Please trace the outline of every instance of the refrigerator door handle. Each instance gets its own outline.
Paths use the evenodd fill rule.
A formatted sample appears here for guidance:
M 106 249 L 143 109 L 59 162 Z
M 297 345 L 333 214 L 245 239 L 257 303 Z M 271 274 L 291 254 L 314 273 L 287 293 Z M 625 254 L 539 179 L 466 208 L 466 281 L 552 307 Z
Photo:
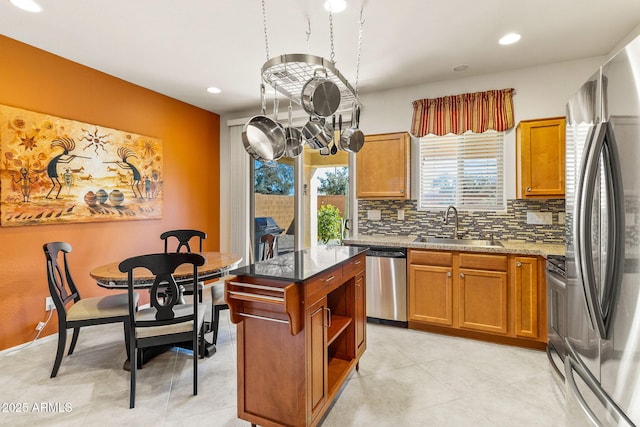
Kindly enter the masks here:
M 601 338 L 607 339 L 618 290 L 622 279 L 622 270 L 624 258 L 624 195 L 618 155 L 613 132 L 610 121 L 597 124 L 588 152 L 580 197 L 578 223 L 577 238 L 579 238 L 578 253 L 578 262 L 589 314 L 593 325 L 598 331 Z M 602 281 L 602 299 L 598 292 L 594 266 L 592 239 L 592 210 L 595 192 L 600 190 L 596 183 L 601 159 L 604 173 L 608 221 L 605 261 L 605 275 Z
M 598 316 L 602 318 L 605 333 L 601 337 L 609 340 L 612 328 L 611 323 L 613 319 L 619 291 L 622 285 L 624 269 L 625 231 L 625 206 L 623 184 L 619 157 L 612 125 L 609 121 L 602 123 L 604 128 L 605 136 L 602 149 L 602 153 L 607 199 L 608 228 L 607 233 L 605 275 L 602 296 L 597 306 Z
M 599 127 L 591 127 L 586 138 L 585 149 L 576 188 L 577 203 L 575 208 L 574 237 L 576 241 L 575 248 L 575 257 L 578 276 L 582 285 L 589 320 L 593 328 L 600 330 L 593 307 L 593 302 L 590 291 L 593 287 L 595 276 L 593 269 L 593 263 L 591 241 L 591 209 L 595 187 L 595 172 L 589 175 L 595 161 L 596 170 L 600 160 L 595 153 L 600 153 L 595 148 Z
M 615 421 L 617 426 L 626 426 L 635 427 L 635 425 L 620 408 L 602 388 L 596 379 L 580 359 L 567 337 L 565 341 L 567 353 L 565 357 L 565 376 L 567 380 L 568 388 L 575 397 L 579 405 L 594 426 L 599 426 L 603 425 L 589 406 L 583 396 L 578 387 L 574 376 L 574 372 L 581 378 L 595 396 L 602 404 L 609 414 Z

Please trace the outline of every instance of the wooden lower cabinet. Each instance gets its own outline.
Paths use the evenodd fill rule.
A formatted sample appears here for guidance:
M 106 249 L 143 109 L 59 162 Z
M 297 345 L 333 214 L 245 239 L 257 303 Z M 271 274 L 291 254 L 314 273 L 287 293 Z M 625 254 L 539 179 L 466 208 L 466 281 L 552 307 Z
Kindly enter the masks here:
M 442 325 L 453 326 L 453 288 L 452 267 L 428 266 L 409 264 L 409 296 L 411 294 L 409 308 L 409 319 L 427 322 Z
M 546 306 L 543 258 L 531 256 L 438 251 L 411 249 L 408 256 L 408 287 L 409 327 L 431 331 L 537 348 L 543 348 L 546 343 Z
M 290 283 L 245 276 L 232 277 L 226 280 L 225 297 L 229 305 L 232 322 L 237 324 L 238 355 L 238 417 L 261 426 L 317 426 L 337 397 L 342 386 L 352 371 L 357 367 L 359 359 L 366 347 L 365 253 L 301 283 Z
M 508 306 L 507 297 L 507 272 L 502 272 L 464 269 L 460 269 L 458 282 L 459 308 L 459 327 L 480 331 L 506 334 L 508 330 L 507 310 Z
M 514 312 L 515 318 L 515 335 L 519 337 L 532 338 L 538 338 L 539 334 L 538 295 L 538 261 L 536 257 L 524 257 L 516 256 L 514 260 L 513 288 L 515 293 L 515 308 Z

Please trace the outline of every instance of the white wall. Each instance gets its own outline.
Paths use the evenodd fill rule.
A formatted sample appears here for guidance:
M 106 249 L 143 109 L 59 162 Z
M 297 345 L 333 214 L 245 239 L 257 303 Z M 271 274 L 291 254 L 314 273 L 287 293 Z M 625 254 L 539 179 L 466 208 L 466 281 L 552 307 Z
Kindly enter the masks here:
M 481 76 L 465 78 L 377 92 L 361 93 L 361 99 L 363 106 L 360 127 L 365 134 L 396 132 L 409 130 L 413 111 L 412 102 L 417 99 L 430 98 L 495 89 L 515 88 L 514 103 L 515 125 L 521 120 L 561 116 L 565 116 L 565 102 L 607 58 L 596 57 Z M 231 196 L 240 194 L 240 189 L 234 188 L 235 179 L 231 178 L 221 190 L 221 250 L 230 250 L 229 233 L 232 213 L 224 207 L 230 206 Z M 515 128 L 506 133 L 506 198 L 515 198 Z M 229 120 L 249 117 L 258 113 L 259 105 L 253 110 L 229 114 L 221 116 L 221 153 L 229 154 L 228 147 L 230 140 L 227 124 Z M 221 154 L 221 175 L 232 177 L 233 172 L 229 167 L 229 159 Z

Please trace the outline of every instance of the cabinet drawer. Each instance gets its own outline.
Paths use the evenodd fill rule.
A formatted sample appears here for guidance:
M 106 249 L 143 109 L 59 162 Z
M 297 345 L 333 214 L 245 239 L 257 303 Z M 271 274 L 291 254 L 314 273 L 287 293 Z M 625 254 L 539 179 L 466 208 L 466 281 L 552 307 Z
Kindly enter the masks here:
M 323 272 L 312 279 L 306 284 L 305 292 L 307 299 L 307 303 L 311 303 L 313 301 L 312 297 L 319 295 L 323 295 L 330 292 L 331 287 L 341 283 L 342 275 L 342 264 L 329 270 Z
M 356 274 L 364 269 L 366 263 L 365 260 L 365 256 L 366 255 L 362 254 L 345 262 L 342 266 L 342 276 L 345 278 Z
M 463 268 L 499 271 L 507 271 L 507 266 L 508 264 L 506 255 L 491 255 L 483 254 L 461 253 L 460 256 L 460 267 Z
M 410 250 L 409 254 L 410 260 L 409 259 L 410 264 L 416 264 L 436 266 L 441 266 L 448 267 L 452 266 L 453 262 L 453 253 L 449 252 L 426 251 L 422 250 Z

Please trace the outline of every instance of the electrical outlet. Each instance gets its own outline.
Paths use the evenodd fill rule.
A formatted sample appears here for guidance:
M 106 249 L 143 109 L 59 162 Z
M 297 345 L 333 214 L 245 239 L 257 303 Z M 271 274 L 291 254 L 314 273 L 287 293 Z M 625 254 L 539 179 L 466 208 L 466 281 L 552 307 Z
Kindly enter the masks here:
M 51 297 L 50 296 L 45 298 L 45 309 L 46 311 L 55 310 L 55 306 Z
M 46 323 L 44 322 L 39 322 L 37 326 L 36 325 L 36 330 L 39 331 L 43 329 L 45 327 Z
M 367 213 L 367 219 L 370 220 L 380 220 L 381 218 L 381 211 L 379 210 L 368 210 Z

